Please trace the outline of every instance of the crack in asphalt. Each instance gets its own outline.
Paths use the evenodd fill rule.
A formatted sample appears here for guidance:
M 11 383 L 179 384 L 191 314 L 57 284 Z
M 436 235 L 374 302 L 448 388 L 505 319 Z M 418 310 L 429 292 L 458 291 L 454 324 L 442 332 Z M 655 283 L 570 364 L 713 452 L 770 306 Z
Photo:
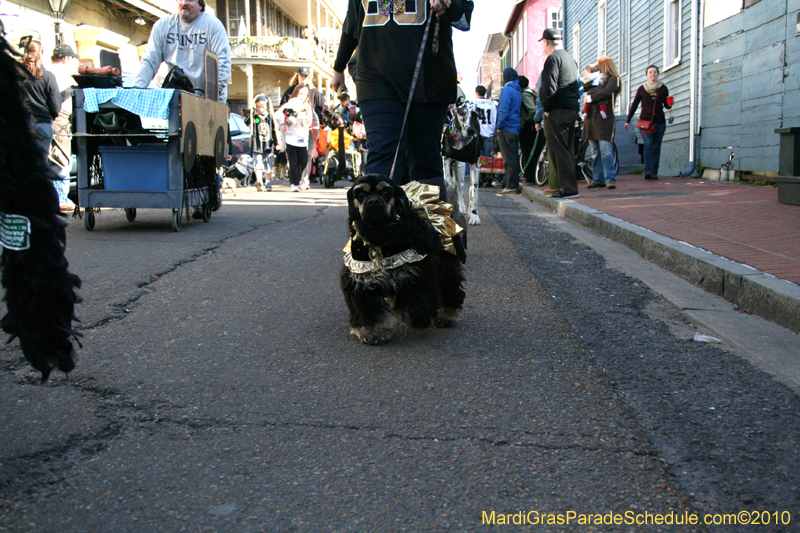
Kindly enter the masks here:
M 110 305 L 115 312 L 90 324 L 77 326 L 75 331 L 87 332 L 124 319 L 131 314 L 130 308 L 144 297 L 156 290 L 151 287 L 164 277 L 176 271 L 186 265 L 194 263 L 204 258 L 209 257 L 219 250 L 228 240 L 245 236 L 259 229 L 273 225 L 291 223 L 301 223 L 321 217 L 331 206 L 320 206 L 313 215 L 291 220 L 276 220 L 268 221 L 262 224 L 253 225 L 246 229 L 237 233 L 226 236 L 213 244 L 193 254 L 189 257 L 176 262 L 162 271 L 149 275 L 146 281 L 139 282 L 136 286 L 137 292 L 125 301 Z

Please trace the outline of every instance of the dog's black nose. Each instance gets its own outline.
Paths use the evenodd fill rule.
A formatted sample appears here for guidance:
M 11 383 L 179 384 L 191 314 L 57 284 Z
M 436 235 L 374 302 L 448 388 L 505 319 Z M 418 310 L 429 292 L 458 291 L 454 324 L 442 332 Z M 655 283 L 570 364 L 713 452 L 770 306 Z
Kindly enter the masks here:
M 365 207 L 370 208 L 379 208 L 383 206 L 384 202 L 382 198 L 375 196 L 373 196 L 368 198 L 365 202 Z

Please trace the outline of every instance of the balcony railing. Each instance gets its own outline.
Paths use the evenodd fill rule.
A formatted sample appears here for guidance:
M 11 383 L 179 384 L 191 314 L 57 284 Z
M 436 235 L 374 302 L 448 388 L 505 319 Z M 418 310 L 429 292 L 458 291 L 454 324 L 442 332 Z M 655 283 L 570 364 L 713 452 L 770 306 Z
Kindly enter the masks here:
M 230 38 L 232 57 L 237 58 L 251 58 L 280 59 L 296 61 L 315 61 L 331 65 L 334 59 L 326 54 L 324 50 L 312 40 L 287 37 L 247 37 L 242 40 Z

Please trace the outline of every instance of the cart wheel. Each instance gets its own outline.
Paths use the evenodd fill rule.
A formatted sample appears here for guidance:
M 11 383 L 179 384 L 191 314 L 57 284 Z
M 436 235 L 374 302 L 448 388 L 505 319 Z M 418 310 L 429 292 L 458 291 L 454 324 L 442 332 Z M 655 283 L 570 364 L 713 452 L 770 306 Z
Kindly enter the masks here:
M 189 121 L 184 129 L 183 136 L 184 141 L 183 150 L 183 161 L 185 172 L 191 172 L 196 160 L 197 154 L 197 131 L 194 122 Z
M 182 209 L 173 209 L 172 216 L 172 227 L 175 232 L 181 232 L 181 227 Z
M 217 130 L 215 137 L 214 147 L 215 167 L 218 168 L 224 165 L 227 148 L 227 138 L 225 128 L 226 127 L 220 126 Z
M 91 231 L 95 228 L 95 216 L 94 211 L 91 207 L 85 210 L 84 219 L 84 223 L 86 230 Z
M 136 208 L 125 208 L 126 219 L 130 222 L 132 222 L 135 220 L 137 213 Z
M 206 223 L 210 221 L 211 215 L 212 210 L 211 209 L 210 204 L 207 203 L 202 205 L 202 220 Z
M 335 182 L 332 172 L 328 172 L 330 173 L 325 174 L 323 179 L 325 188 L 331 188 L 334 186 Z

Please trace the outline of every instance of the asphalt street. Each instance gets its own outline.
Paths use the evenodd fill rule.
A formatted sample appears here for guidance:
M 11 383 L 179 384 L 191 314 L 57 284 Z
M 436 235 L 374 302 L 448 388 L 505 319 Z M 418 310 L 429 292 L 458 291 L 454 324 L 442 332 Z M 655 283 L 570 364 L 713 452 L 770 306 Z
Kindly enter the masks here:
M 132 224 L 119 209 L 101 212 L 93 233 L 71 218 L 67 251 L 73 271 L 83 278 L 78 328 L 83 335 L 77 368 L 67 379 L 55 373 L 44 386 L 24 362 L 16 341 L 0 350 L 0 531 L 96 532 L 195 531 L 483 531 L 488 517 L 523 515 L 528 521 L 546 513 L 589 515 L 691 514 L 773 512 L 764 531 L 800 531 L 800 402 L 795 392 L 724 346 L 690 341 L 690 319 L 640 281 L 612 267 L 594 250 L 541 217 L 519 199 L 482 194 L 482 226 L 469 228 L 467 301 L 455 328 L 405 333 L 385 346 L 364 346 L 348 333 L 347 313 L 337 280 L 347 234 L 345 188 L 290 193 L 285 185 L 274 193 L 241 192 L 237 199 L 229 195 L 208 224 L 194 220 L 172 233 L 168 211 L 142 209 Z M 507 526 L 515 531 L 750 531 L 754 526 L 580 525 L 575 517 L 570 524 Z

